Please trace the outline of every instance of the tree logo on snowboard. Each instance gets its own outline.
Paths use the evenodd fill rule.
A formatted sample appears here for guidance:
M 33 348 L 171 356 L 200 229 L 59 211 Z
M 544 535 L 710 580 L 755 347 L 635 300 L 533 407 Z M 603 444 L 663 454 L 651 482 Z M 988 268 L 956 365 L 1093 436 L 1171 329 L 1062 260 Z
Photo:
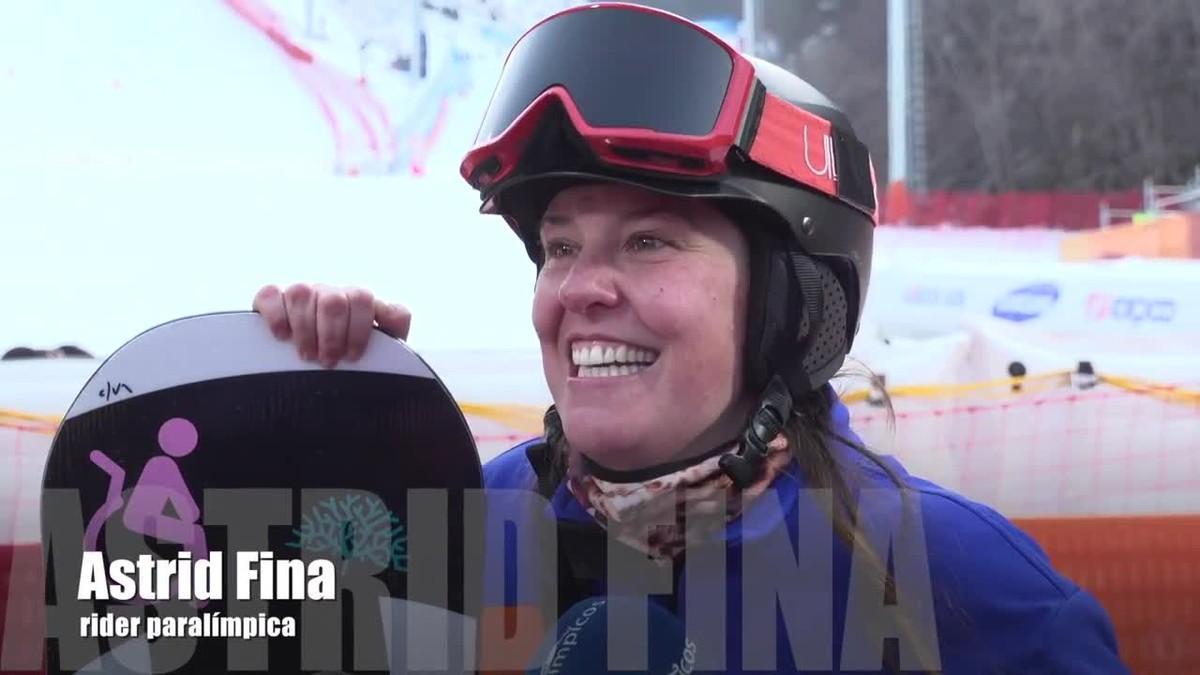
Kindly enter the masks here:
M 408 561 L 406 531 L 398 516 L 386 508 L 382 501 L 375 495 L 348 494 L 340 498 L 327 498 L 313 507 L 310 512 L 302 516 L 301 527 L 292 531 L 297 538 L 287 546 L 315 553 L 335 554 L 346 560 L 359 560 L 369 562 L 385 569 L 389 567 L 400 572 L 406 572 Z

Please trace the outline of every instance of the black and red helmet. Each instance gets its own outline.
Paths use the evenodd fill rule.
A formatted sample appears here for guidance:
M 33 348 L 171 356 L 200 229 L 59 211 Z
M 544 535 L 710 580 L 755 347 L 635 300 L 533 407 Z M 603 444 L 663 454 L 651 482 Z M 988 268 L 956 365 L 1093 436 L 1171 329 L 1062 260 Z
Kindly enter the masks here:
M 818 389 L 840 369 L 856 334 L 868 286 L 877 213 L 875 177 L 869 154 L 841 110 L 807 82 L 775 65 L 743 55 L 709 31 L 677 15 L 644 6 L 621 3 L 596 3 L 570 8 L 544 19 L 524 34 L 512 48 L 472 148 L 460 166 L 463 177 L 482 194 L 483 212 L 502 215 L 524 241 L 531 258 L 541 265 L 537 226 L 551 199 L 564 187 L 582 182 L 606 181 L 629 184 L 668 194 L 709 200 L 742 227 L 751 243 L 752 261 L 746 364 L 750 384 L 761 387 L 779 376 L 793 397 Z

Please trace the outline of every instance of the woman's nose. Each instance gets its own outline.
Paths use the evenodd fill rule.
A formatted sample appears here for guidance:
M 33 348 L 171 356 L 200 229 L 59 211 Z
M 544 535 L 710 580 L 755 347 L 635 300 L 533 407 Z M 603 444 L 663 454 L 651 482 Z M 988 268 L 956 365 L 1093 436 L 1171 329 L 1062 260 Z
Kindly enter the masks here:
M 619 299 L 615 272 L 610 265 L 600 262 L 577 260 L 563 280 L 558 290 L 559 301 L 568 311 L 583 313 L 596 307 L 608 307 L 615 306 Z

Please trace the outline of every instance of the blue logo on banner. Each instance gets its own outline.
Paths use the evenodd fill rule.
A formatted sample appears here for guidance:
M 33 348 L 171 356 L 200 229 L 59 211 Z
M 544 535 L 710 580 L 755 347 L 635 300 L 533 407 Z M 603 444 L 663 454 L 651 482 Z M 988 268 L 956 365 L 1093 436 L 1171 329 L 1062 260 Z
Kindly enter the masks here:
M 1053 283 L 1041 283 L 1025 286 L 1014 290 L 997 300 L 993 307 L 993 315 L 999 318 L 1016 322 L 1021 322 L 1035 319 L 1043 314 L 1056 304 L 1059 298 L 1059 288 Z

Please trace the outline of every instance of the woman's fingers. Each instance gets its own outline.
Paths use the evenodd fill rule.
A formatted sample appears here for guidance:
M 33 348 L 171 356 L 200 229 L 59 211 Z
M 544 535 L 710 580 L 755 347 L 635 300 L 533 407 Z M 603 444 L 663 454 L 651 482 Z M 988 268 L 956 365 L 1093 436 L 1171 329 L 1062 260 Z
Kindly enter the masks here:
M 349 300 L 345 291 L 327 286 L 317 286 L 315 296 L 317 352 L 320 363 L 327 368 L 332 368 L 347 355 L 348 322 L 350 318 Z
M 281 292 L 276 286 L 265 286 L 255 296 L 254 309 L 262 315 L 277 339 L 292 339 L 301 358 L 310 361 L 319 361 L 324 367 L 334 367 L 342 359 L 359 360 L 365 352 L 373 329 L 377 326 L 385 333 L 402 340 L 407 339 L 411 323 L 411 313 L 404 306 L 385 303 L 366 290 L 357 288 L 342 289 L 328 286 L 296 283 Z
M 377 299 L 374 302 L 375 320 L 381 330 L 395 338 L 406 341 L 410 330 L 412 316 L 410 311 L 404 306 L 386 303 Z
M 316 310 L 316 293 L 314 288 L 308 284 L 298 283 L 291 286 L 284 292 L 284 302 L 293 338 L 300 356 L 303 360 L 314 361 L 318 355 L 318 344 Z
M 346 291 L 349 312 L 346 342 L 346 349 L 347 357 L 352 361 L 356 361 L 361 358 L 367 346 L 375 320 L 375 297 L 367 290 L 356 288 L 351 288 Z
M 284 295 L 280 289 L 272 284 L 261 288 L 255 296 L 252 308 L 261 315 L 267 323 L 269 328 L 275 337 L 281 340 L 288 340 L 292 334 L 284 299 Z

